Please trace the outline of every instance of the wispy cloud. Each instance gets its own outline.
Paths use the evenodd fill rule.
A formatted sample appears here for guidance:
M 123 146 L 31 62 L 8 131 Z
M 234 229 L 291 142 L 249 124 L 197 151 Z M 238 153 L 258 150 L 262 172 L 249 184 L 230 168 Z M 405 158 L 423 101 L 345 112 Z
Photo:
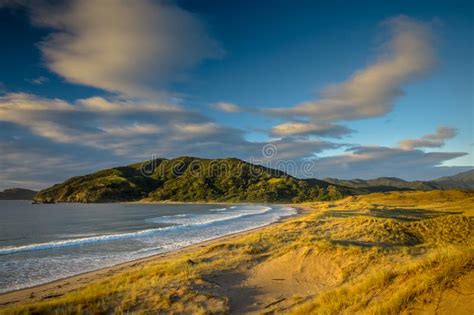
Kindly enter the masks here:
M 223 112 L 234 113 L 242 112 L 243 110 L 241 107 L 235 104 L 228 102 L 219 102 L 217 103 L 211 104 L 211 108 L 218 110 Z
M 34 25 L 54 30 L 39 45 L 48 68 L 71 82 L 95 87 L 131 96 L 162 96 L 165 92 L 164 87 L 170 81 L 179 80 L 186 76 L 186 70 L 203 60 L 220 56 L 222 52 L 218 45 L 207 33 L 204 25 L 190 13 L 169 2 L 163 1 L 139 0 L 134 1 L 116 0 L 90 1 L 85 0 L 54 2 L 40 0 L 34 1 L 19 1 L 8 1 L 7 4 L 18 3 L 28 8 Z
M 173 157 L 181 155 L 189 155 L 207 157 L 237 157 L 245 159 L 262 157 L 262 148 L 267 142 L 253 142 L 246 140 L 244 131 L 234 128 L 225 127 L 196 112 L 187 111 L 179 106 L 148 102 L 130 104 L 128 100 L 110 99 L 96 97 L 69 102 L 59 99 L 50 99 L 23 93 L 9 93 L 0 97 L 0 122 L 3 134 L 0 138 L 0 145 L 4 145 L 4 154 L 0 158 L 1 165 L 11 165 L 8 180 L 15 180 L 13 169 L 22 172 L 37 165 L 26 163 L 27 158 L 21 160 L 17 158 L 22 146 L 25 157 L 30 157 L 29 151 L 48 160 L 48 153 L 51 157 L 49 167 L 52 176 L 46 181 L 51 182 L 64 179 L 72 175 L 80 175 L 74 172 L 78 168 L 71 168 L 71 172 L 62 171 L 57 174 L 54 170 L 64 168 L 60 165 L 64 159 L 64 165 L 81 165 L 84 172 L 95 168 L 90 165 L 102 165 L 105 160 L 116 163 L 140 161 L 149 158 L 154 154 L 163 157 Z M 274 161 L 289 159 L 300 161 L 328 149 L 339 148 L 340 144 L 314 139 L 297 139 L 284 138 L 268 142 L 278 148 L 278 154 L 266 159 Z M 45 181 L 43 174 L 37 179 Z M 29 178 L 35 178 L 33 170 Z M 80 160 L 89 161 L 83 165 Z M 88 151 L 86 157 L 81 154 Z
M 409 150 L 416 148 L 431 148 L 440 147 L 444 145 L 446 140 L 454 138 L 457 134 L 457 129 L 444 126 L 441 126 L 437 128 L 436 132 L 432 134 L 428 134 L 418 139 L 408 139 L 400 141 L 400 148 Z
M 247 141 L 244 130 L 223 126 L 202 114 L 163 100 L 173 92 L 166 92 L 168 82 L 183 79 L 190 68 L 207 58 L 217 58 L 222 52 L 198 18 L 170 2 L 142 0 L 133 1 L 117 0 L 92 1 L 82 0 L 61 2 L 20 0 L 0 1 L 0 5 L 18 3 L 29 8 L 33 25 L 47 28 L 51 33 L 39 45 L 47 68 L 71 82 L 108 90 L 108 96 L 98 96 L 68 101 L 24 93 L 8 93 L 0 96 L 0 142 L 2 171 L 0 178 L 3 183 L 24 183 L 36 188 L 108 166 L 148 159 L 153 154 L 164 157 L 187 155 L 207 157 L 237 157 L 245 159 L 262 156 L 263 141 Z M 447 175 L 455 169 L 441 166 L 443 162 L 466 154 L 458 152 L 424 152 L 415 148 L 440 146 L 455 135 L 455 131 L 445 126 L 432 135 L 401 141 L 399 148 L 356 146 L 345 154 L 328 157 L 318 157 L 323 151 L 349 146 L 314 138 L 319 137 L 341 138 L 355 131 L 343 125 L 345 121 L 381 116 L 391 111 L 405 84 L 425 74 L 435 62 L 430 25 L 407 17 L 395 17 L 383 23 L 390 35 L 376 60 L 341 83 L 332 85 L 323 90 L 320 98 L 285 108 L 270 108 L 259 111 L 264 114 L 278 117 L 284 121 L 269 130 L 270 136 L 279 138 L 267 142 L 277 148 L 278 153 L 272 160 L 314 161 L 321 172 L 313 176 L 366 177 L 389 175 L 407 178 Z M 244 108 L 228 101 L 211 105 L 214 109 L 229 113 L 259 110 Z M 33 84 L 45 83 L 39 77 Z
M 386 28 L 389 36 L 386 42 L 379 48 L 380 54 L 376 61 L 365 68 L 355 72 L 350 78 L 341 83 L 330 85 L 323 90 L 319 99 L 305 102 L 292 107 L 263 109 L 262 113 L 287 119 L 304 118 L 311 122 L 292 122 L 277 126 L 272 131 L 276 130 L 291 132 L 291 134 L 309 134 L 312 129 L 314 135 L 321 135 L 321 129 L 313 127 L 322 122 L 326 123 L 331 122 L 353 120 L 381 116 L 391 111 L 396 101 L 403 93 L 402 89 L 404 85 L 428 72 L 435 63 L 435 54 L 433 44 L 433 36 L 430 24 L 418 21 L 405 16 L 399 16 L 385 21 L 381 25 Z M 289 126 L 294 126 L 294 129 L 290 131 Z M 340 126 L 339 130 L 343 130 Z
M 133 152 L 137 144 L 141 145 L 148 140 L 144 135 L 155 136 L 161 136 L 166 135 L 169 139 L 182 134 L 186 135 L 192 132 L 182 126 L 193 126 L 192 135 L 209 135 L 209 120 L 198 113 L 186 111 L 178 106 L 147 102 L 132 102 L 125 100 L 96 97 L 78 100 L 73 103 L 58 99 L 49 99 L 23 93 L 9 93 L 0 97 L 0 121 L 14 123 L 28 129 L 35 135 L 61 143 L 71 143 L 103 149 L 113 150 L 118 154 L 125 154 Z M 222 132 L 216 125 L 214 132 Z
M 49 82 L 49 78 L 42 76 L 41 76 L 34 78 L 30 79 L 26 79 L 26 81 L 34 85 L 41 85 L 45 84 Z
M 271 134 L 274 136 L 294 136 L 299 135 L 303 136 L 308 135 L 317 135 L 323 137 L 341 138 L 341 137 L 349 134 L 355 131 L 343 126 L 339 125 L 330 123 L 306 122 L 293 122 L 295 121 L 281 124 L 276 126 L 271 129 Z

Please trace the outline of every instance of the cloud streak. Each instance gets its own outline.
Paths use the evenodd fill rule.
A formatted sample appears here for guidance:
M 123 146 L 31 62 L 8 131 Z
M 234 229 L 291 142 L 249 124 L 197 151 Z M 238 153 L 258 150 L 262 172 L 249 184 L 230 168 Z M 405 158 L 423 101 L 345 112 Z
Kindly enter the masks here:
M 212 108 L 219 111 L 230 113 L 235 113 L 242 112 L 243 110 L 241 107 L 235 104 L 227 102 L 220 102 L 212 104 L 211 103 L 211 108 Z
M 391 111 L 396 101 L 403 93 L 403 86 L 427 73 L 435 63 L 435 54 L 433 46 L 433 37 L 430 25 L 404 16 L 399 16 L 385 21 L 382 25 L 387 29 L 389 36 L 388 40 L 380 47 L 380 54 L 376 61 L 364 69 L 357 71 L 346 81 L 328 86 L 322 91 L 320 99 L 304 102 L 293 107 L 281 108 L 270 108 L 261 110 L 262 113 L 291 120 L 304 118 L 310 122 L 299 122 L 291 121 L 274 127 L 271 132 L 288 135 L 311 135 L 324 136 L 327 130 L 316 127 L 323 123 L 363 119 L 381 116 Z M 332 130 L 336 130 L 340 133 L 344 131 L 342 126 L 337 127 L 330 125 Z
M 196 17 L 171 3 L 163 1 L 137 0 L 133 1 L 117 0 L 90 1 L 86 0 L 73 0 L 60 3 L 45 1 L 11 1 L 6 3 L 19 3 L 26 6 L 30 12 L 32 23 L 36 26 L 52 29 L 52 33 L 39 44 L 47 67 L 70 82 L 94 87 L 134 97 L 162 97 L 167 83 L 171 81 L 182 80 L 186 75 L 186 71 L 204 59 L 218 57 L 223 53 L 218 45 L 207 33 L 204 25 Z
M 29 130 L 35 135 L 60 143 L 74 143 L 79 145 L 111 150 L 118 154 L 133 153 L 136 145 L 145 143 L 149 139 L 144 136 L 161 136 L 165 134 L 169 137 L 177 137 L 181 134 L 187 135 L 188 131 L 180 127 L 184 125 L 194 126 L 193 135 L 210 134 L 208 119 L 198 113 L 186 111 L 175 105 L 147 102 L 132 102 L 125 100 L 96 97 L 81 99 L 71 103 L 58 99 L 50 99 L 24 93 L 9 93 L 0 97 L 0 121 L 17 124 Z M 218 126 L 214 126 L 213 132 L 223 132 Z
M 416 148 L 431 148 L 442 147 L 445 143 L 445 141 L 454 138 L 457 134 L 457 129 L 444 126 L 437 127 L 436 133 L 426 135 L 418 139 L 408 139 L 400 141 L 400 148 L 409 150 Z
M 288 122 L 276 126 L 271 129 L 271 134 L 274 136 L 296 136 L 317 135 L 323 137 L 340 138 L 355 131 L 344 126 L 328 123 L 304 122 Z

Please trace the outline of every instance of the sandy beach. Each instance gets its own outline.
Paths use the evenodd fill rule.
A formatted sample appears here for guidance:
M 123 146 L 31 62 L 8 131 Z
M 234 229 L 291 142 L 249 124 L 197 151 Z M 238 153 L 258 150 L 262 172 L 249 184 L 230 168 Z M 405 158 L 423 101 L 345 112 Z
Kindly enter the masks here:
M 121 273 L 139 269 L 148 262 L 175 258 L 208 246 L 237 239 L 249 234 L 258 232 L 269 227 L 306 214 L 311 211 L 311 207 L 299 204 L 297 205 L 287 204 L 297 210 L 296 214 L 281 219 L 268 225 L 257 228 L 235 233 L 198 243 L 175 250 L 146 257 L 89 272 L 79 274 L 74 276 L 61 279 L 35 286 L 7 292 L 0 293 L 0 306 L 4 306 L 29 302 L 41 301 L 64 295 L 69 292 L 83 287 L 91 283 L 103 280 L 105 278 Z M 156 202 L 140 201 L 131 203 L 147 204 L 152 203 L 160 204 L 164 202 Z M 167 203 L 186 204 L 175 202 L 165 202 Z M 220 203 L 224 205 L 229 203 Z M 211 204 L 219 204 L 214 202 Z
M 472 314 L 474 285 L 474 252 L 472 247 L 474 234 L 474 193 L 455 191 L 424 192 L 382 193 L 347 198 L 336 201 L 291 205 L 298 208 L 298 213 L 266 226 L 192 245 L 176 251 L 161 254 L 82 274 L 34 287 L 10 292 L 0 295 L 0 314 L 47 313 L 132 313 L 136 312 L 260 314 L 264 313 L 317 314 L 379 314 Z

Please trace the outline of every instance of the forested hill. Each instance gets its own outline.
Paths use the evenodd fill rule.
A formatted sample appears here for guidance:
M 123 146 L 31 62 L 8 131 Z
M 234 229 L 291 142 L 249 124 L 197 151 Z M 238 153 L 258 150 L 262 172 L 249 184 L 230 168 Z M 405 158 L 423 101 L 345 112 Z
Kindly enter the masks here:
M 64 182 L 41 191 L 36 195 L 35 200 L 39 202 L 103 202 L 148 200 L 153 201 L 184 201 L 188 202 L 199 201 L 234 202 L 299 202 L 315 200 L 325 200 L 336 199 L 350 193 L 350 189 L 337 186 L 315 179 L 307 180 L 295 178 L 281 171 L 249 163 L 235 158 L 219 159 L 204 159 L 192 157 L 181 157 L 174 159 L 161 159 L 103 170 L 92 174 L 70 178 Z

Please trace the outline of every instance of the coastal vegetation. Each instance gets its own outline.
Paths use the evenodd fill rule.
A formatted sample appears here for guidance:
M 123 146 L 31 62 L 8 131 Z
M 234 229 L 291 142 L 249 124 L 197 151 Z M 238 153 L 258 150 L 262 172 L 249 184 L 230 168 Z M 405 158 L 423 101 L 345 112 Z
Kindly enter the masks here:
M 474 193 L 457 191 L 379 193 L 349 197 L 334 201 L 303 203 L 307 213 L 249 233 L 231 237 L 172 256 L 166 256 L 135 265 L 125 270 L 99 279 L 77 290 L 47 298 L 36 297 L 27 302 L 7 305 L 0 312 L 11 314 L 117 313 L 152 312 L 177 313 L 226 313 L 233 309 L 243 312 L 271 313 L 280 312 L 299 314 L 363 314 L 440 313 L 467 314 L 473 309 L 472 294 L 474 287 Z
M 39 192 L 34 198 L 35 202 L 49 203 L 54 202 L 86 202 L 155 201 L 203 202 L 249 202 L 290 203 L 336 200 L 349 195 L 365 194 L 375 192 L 455 189 L 474 190 L 474 170 L 431 181 L 419 181 L 409 182 L 398 178 L 384 177 L 371 180 L 356 179 L 352 180 L 343 180 L 331 178 L 320 180 L 312 178 L 300 179 L 279 170 L 253 164 L 236 158 L 216 159 L 207 159 L 192 157 L 180 157 L 173 159 L 158 159 L 102 170 L 92 174 L 73 177 L 60 184 L 54 185 Z
M 281 171 L 249 163 L 235 158 L 221 159 L 205 159 L 190 157 L 181 157 L 174 159 L 160 159 L 104 170 L 88 175 L 74 177 L 64 182 L 41 191 L 36 195 L 35 200 L 41 202 L 102 202 L 147 200 L 148 201 L 195 201 L 234 202 L 300 202 L 314 200 L 331 200 L 340 198 L 351 190 L 314 179 L 310 180 L 298 179 Z

